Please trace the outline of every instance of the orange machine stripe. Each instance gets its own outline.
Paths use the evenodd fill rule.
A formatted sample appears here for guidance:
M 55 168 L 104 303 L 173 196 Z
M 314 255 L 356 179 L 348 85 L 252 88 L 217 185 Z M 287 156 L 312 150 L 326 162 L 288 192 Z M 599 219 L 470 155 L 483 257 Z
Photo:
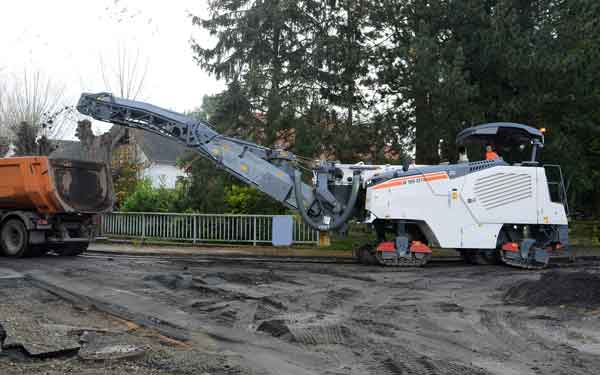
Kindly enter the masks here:
M 428 181 L 443 180 L 448 179 L 447 175 L 441 175 L 439 176 L 434 176 L 428 177 L 427 175 L 424 179 L 426 180 L 424 181 Z
M 402 177 L 394 179 L 376 186 L 372 189 L 380 189 L 404 185 L 407 181 L 415 179 L 422 178 L 427 182 L 438 180 L 444 180 L 449 178 L 446 172 L 437 172 L 421 175 Z
M 435 173 L 431 173 L 429 174 L 412 176 L 397 178 L 381 184 L 375 187 L 375 189 L 384 188 L 388 187 L 393 186 L 403 185 L 405 181 L 419 178 L 423 178 L 427 181 L 434 178 L 437 179 L 446 179 L 448 175 L 444 172 L 437 172 Z
M 439 176 L 443 176 L 447 177 L 447 174 L 444 172 L 435 172 L 437 173 L 433 173 L 422 175 L 410 176 L 397 178 L 381 184 L 382 185 L 378 185 L 378 187 L 385 187 L 389 185 L 393 186 L 398 185 L 398 182 L 406 181 L 408 180 L 420 178 Z

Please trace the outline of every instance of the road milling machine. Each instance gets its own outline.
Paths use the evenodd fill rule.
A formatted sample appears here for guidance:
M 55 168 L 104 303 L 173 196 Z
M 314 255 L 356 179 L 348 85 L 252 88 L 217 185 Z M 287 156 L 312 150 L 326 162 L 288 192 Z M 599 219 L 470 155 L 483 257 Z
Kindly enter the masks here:
M 78 111 L 97 120 L 151 132 L 182 143 L 240 180 L 252 186 L 299 213 L 307 224 L 320 231 L 343 231 L 351 220 L 370 225 L 377 234 L 377 242 L 360 247 L 354 252 L 362 263 L 390 266 L 423 266 L 430 258 L 434 247 L 456 249 L 468 263 L 485 264 L 500 262 L 517 267 L 536 269 L 546 266 L 552 253 L 568 245 L 566 196 L 560 167 L 556 165 L 541 165 L 538 158 L 544 143 L 544 134 L 536 128 L 515 123 L 490 123 L 466 129 L 456 137 L 459 144 L 470 147 L 494 144 L 503 156 L 512 146 L 521 160 L 511 161 L 507 158 L 436 165 L 387 165 L 347 164 L 326 160 L 308 160 L 285 150 L 267 148 L 257 144 L 219 134 L 206 122 L 146 103 L 119 98 L 107 93 L 83 93 L 78 103 Z M 302 178 L 301 169 L 310 168 L 312 178 Z

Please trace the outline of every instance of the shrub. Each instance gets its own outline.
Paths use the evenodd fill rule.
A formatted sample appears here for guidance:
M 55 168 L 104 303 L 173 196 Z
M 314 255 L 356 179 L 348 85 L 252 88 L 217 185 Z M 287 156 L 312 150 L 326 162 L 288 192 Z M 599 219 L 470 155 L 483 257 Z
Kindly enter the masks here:
M 226 187 L 224 198 L 228 213 L 239 214 L 280 214 L 285 213 L 286 210 L 282 203 L 277 202 L 265 194 L 250 186 L 241 186 L 236 184 Z
M 145 179 L 138 182 L 135 189 L 132 194 L 127 197 L 121 206 L 121 211 L 126 212 L 176 212 L 175 207 L 177 202 L 180 198 L 180 189 L 169 189 L 163 186 L 157 188 L 153 187 L 150 179 Z

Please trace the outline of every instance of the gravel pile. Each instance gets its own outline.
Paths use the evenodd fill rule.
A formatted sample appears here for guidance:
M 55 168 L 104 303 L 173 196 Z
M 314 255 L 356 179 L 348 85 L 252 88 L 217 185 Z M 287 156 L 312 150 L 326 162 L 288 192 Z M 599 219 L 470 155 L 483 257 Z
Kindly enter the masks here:
M 589 308 L 595 308 L 600 307 L 600 274 L 596 274 L 583 271 L 574 272 L 555 271 L 544 273 L 538 281 L 523 281 L 512 286 L 506 293 L 504 297 L 507 302 L 516 303 L 532 306 L 551 306 L 566 305 Z

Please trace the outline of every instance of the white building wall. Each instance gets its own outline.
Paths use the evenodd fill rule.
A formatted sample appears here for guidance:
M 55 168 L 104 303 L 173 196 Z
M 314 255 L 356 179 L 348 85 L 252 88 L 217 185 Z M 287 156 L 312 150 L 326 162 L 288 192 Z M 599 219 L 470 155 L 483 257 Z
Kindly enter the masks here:
M 149 178 L 152 182 L 153 187 L 157 188 L 163 186 L 167 188 L 175 188 L 177 180 L 179 176 L 184 176 L 184 172 L 179 168 L 175 166 L 166 164 L 160 164 L 154 163 L 142 170 L 142 176 L 145 178 Z
M 172 189 L 175 188 L 178 177 L 185 176 L 184 171 L 176 166 L 171 164 L 153 162 L 147 157 L 142 148 L 138 144 L 137 153 L 138 162 L 143 166 L 140 172 L 140 178 L 150 178 L 153 187 L 158 188 L 162 186 Z

